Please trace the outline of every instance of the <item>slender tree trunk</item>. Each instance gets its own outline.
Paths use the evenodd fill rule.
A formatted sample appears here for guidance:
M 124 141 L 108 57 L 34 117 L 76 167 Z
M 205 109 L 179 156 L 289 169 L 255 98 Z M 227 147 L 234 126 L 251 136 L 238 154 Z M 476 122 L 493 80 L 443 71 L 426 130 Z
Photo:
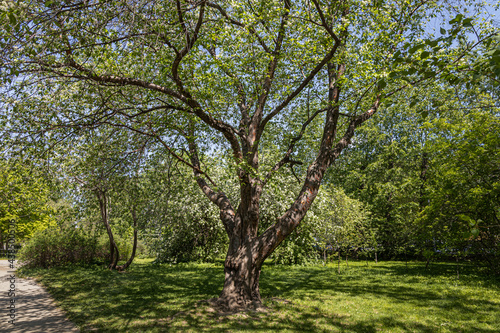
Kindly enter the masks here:
M 427 173 L 429 166 L 429 160 L 428 153 L 424 152 L 423 151 L 422 156 L 420 178 L 421 183 L 420 184 L 420 193 L 419 204 L 421 212 L 424 209 L 425 205 L 425 189 L 427 178 Z
M 115 242 L 114 244 L 115 254 L 114 259 L 111 265 L 110 269 L 117 269 L 117 266 L 120 255 L 119 250 Z
M 119 251 L 117 246 L 114 240 L 114 238 L 109 222 L 106 191 L 98 188 L 95 192 L 98 198 L 100 207 L 102 221 L 106 229 L 108 236 L 110 244 L 110 262 L 108 268 L 112 270 L 116 269 L 116 267 L 119 257 Z
M 137 245 L 137 233 L 138 235 L 137 228 L 137 219 L 135 210 L 135 206 L 134 206 L 131 211 L 133 220 L 133 230 L 134 228 L 133 237 L 133 245 L 132 252 L 129 258 L 125 264 L 117 267 L 118 272 L 119 271 L 123 271 L 127 269 L 133 261 L 135 257 Z

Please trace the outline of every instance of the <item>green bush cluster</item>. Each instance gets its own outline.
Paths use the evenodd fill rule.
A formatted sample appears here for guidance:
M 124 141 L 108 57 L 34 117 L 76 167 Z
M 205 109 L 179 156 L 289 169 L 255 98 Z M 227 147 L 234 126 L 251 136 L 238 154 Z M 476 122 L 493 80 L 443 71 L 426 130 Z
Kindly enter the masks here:
M 76 229 L 55 227 L 51 227 L 41 231 L 37 232 L 30 240 L 26 242 L 18 254 L 18 258 L 21 264 L 30 267 L 37 267 L 46 268 L 71 264 L 87 264 L 95 262 L 101 262 L 109 260 L 109 248 L 108 243 L 100 239 L 87 234 L 82 229 Z
M 165 262 L 174 263 L 194 261 L 205 262 L 211 262 L 222 257 L 227 248 L 227 238 L 222 227 L 217 219 L 208 218 L 202 222 L 189 219 L 184 220 L 182 224 L 174 225 L 170 225 L 169 228 L 165 228 L 166 234 L 158 240 L 154 246 L 158 250 L 156 262 Z
M 270 257 L 275 264 L 288 265 L 304 265 L 317 263 L 319 259 L 317 251 L 314 246 L 315 246 L 317 242 L 313 237 L 311 231 L 312 227 L 302 225 L 291 233 L 291 235 L 281 243 L 279 247 L 272 253 Z

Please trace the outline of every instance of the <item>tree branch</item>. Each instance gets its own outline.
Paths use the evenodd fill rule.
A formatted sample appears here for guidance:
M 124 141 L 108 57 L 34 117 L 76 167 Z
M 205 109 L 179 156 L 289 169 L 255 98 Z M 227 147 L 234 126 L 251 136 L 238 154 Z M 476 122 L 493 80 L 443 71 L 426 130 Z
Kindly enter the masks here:
M 322 23 L 321 26 L 323 26 L 330 35 L 334 39 L 336 44 L 338 44 L 340 43 L 340 39 L 338 37 L 333 31 L 329 25 L 326 20 L 323 12 L 317 0 L 313 0 L 315 6 L 318 12 Z
M 200 175 L 200 164 L 196 144 L 194 140 L 193 128 L 189 128 L 190 134 L 193 139 L 186 138 L 188 141 L 189 149 L 191 156 L 191 162 L 194 167 L 193 172 L 199 187 L 209 200 L 218 206 L 220 213 L 220 217 L 229 236 L 231 236 L 235 227 L 235 211 L 226 195 L 220 190 L 216 193 L 206 182 Z
M 266 175 L 263 181 L 263 187 L 274 173 L 280 169 L 281 167 L 287 163 L 300 164 L 297 162 L 293 162 L 290 160 L 290 156 L 294 149 L 296 142 L 300 141 L 308 125 L 321 113 L 326 111 L 328 109 L 324 109 L 318 110 L 306 120 L 302 126 L 300 131 L 298 135 L 292 139 L 286 152 L 284 157 L 277 163 L 274 166 Z
M 259 127 L 259 133 L 262 133 L 267 123 L 282 110 L 302 91 L 323 67 L 324 65 L 332 59 L 335 54 L 337 49 L 340 44 L 339 43 L 335 43 L 332 49 L 316 66 L 295 90 L 280 104 L 270 113 L 263 119 Z
M 267 72 L 264 79 L 262 94 L 258 98 L 256 108 L 249 127 L 249 144 L 254 146 L 250 148 L 252 152 L 252 156 L 258 150 L 254 142 L 258 140 L 260 136 L 259 129 L 263 114 L 264 107 L 271 88 L 282 45 L 284 37 L 286 23 L 287 23 L 290 11 L 290 0 L 284 0 L 284 12 L 282 16 L 275 48 L 272 53 L 274 55 L 268 65 Z
M 217 10 L 232 24 L 246 29 L 253 35 L 254 35 L 259 43 L 267 54 L 272 52 L 270 50 L 263 40 L 258 34 L 253 27 L 249 26 L 246 25 L 242 23 L 231 18 L 223 8 L 217 4 L 211 2 L 207 2 L 207 6 L 208 6 Z

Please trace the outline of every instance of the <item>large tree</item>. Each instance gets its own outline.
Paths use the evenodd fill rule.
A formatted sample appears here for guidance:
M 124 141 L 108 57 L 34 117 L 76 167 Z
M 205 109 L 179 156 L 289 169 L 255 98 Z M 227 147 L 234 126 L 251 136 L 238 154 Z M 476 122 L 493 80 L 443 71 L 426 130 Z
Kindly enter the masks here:
M 32 1 L 23 5 L 12 2 L 1 14 L 6 32 L 2 39 L 1 68 L 6 84 L 4 102 L 10 134 L 20 141 L 49 148 L 61 141 L 75 142 L 82 131 L 105 125 L 125 128 L 150 137 L 176 158 L 192 168 L 196 181 L 206 197 L 218 207 L 221 220 L 229 237 L 229 246 L 225 263 L 225 283 L 218 303 L 232 309 L 260 305 L 259 278 L 262 263 L 299 224 L 313 203 L 326 171 L 351 141 L 357 128 L 378 111 L 385 100 L 408 86 L 443 75 L 453 75 L 453 67 L 467 53 L 494 33 L 459 14 L 438 39 L 430 35 L 426 25 L 432 19 L 434 23 L 455 10 L 445 2 L 413 0 L 397 1 L 318 0 L 306 1 L 158 1 L 136 0 L 94 1 Z M 298 194 L 270 227 L 259 233 L 260 199 L 265 187 L 284 165 L 303 165 Z M 227 153 L 239 184 L 239 198 L 231 201 L 221 185 L 214 182 L 199 157 L 214 150 Z M 314 143 L 314 150 L 298 154 L 304 138 Z M 265 142 L 273 142 L 275 151 L 262 161 Z M 475 39 L 469 41 L 467 31 L 474 28 Z

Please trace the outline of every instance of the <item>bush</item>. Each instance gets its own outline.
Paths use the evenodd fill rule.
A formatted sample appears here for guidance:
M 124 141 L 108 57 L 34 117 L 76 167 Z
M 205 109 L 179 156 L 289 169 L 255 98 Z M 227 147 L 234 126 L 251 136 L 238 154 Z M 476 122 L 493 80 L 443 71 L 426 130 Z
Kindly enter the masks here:
M 165 235 L 154 244 L 154 248 L 157 249 L 157 262 L 165 262 L 174 263 L 194 261 L 205 262 L 212 262 L 221 257 L 227 248 L 227 238 L 224 233 L 222 223 L 217 218 L 206 218 L 203 220 L 197 220 L 188 216 L 183 222 L 175 225 L 169 225 L 165 230 Z
M 91 236 L 86 234 L 80 229 L 62 229 L 59 227 L 51 227 L 35 233 L 33 237 L 28 241 L 24 245 L 18 253 L 18 258 L 21 264 L 30 267 L 37 267 L 46 268 L 71 264 L 87 264 L 97 262 L 105 261 L 109 259 L 109 246 L 104 242 L 99 242 L 97 238 Z
M 298 228 L 293 231 L 291 235 L 280 244 L 271 255 L 270 257 L 275 264 L 288 265 L 304 265 L 317 263 L 319 258 L 314 247 L 316 242 L 311 233 L 311 226 L 306 224 L 301 224 Z

